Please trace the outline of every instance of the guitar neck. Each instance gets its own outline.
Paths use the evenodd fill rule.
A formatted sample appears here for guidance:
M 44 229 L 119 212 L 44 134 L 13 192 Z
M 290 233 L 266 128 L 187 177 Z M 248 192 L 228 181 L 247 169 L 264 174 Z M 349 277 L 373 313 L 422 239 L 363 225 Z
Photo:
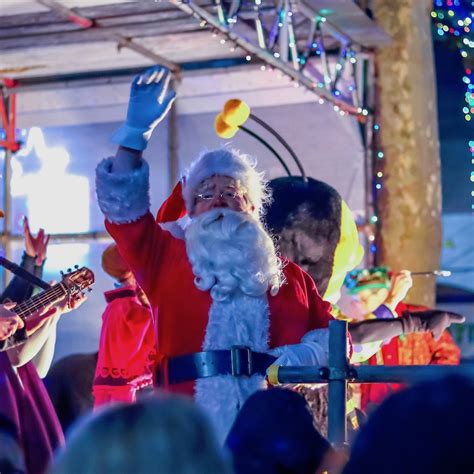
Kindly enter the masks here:
M 39 310 L 44 308 L 51 304 L 55 303 L 63 298 L 67 293 L 67 287 L 62 283 L 58 283 L 47 290 L 34 296 L 11 309 L 14 312 L 24 320 L 26 320 Z

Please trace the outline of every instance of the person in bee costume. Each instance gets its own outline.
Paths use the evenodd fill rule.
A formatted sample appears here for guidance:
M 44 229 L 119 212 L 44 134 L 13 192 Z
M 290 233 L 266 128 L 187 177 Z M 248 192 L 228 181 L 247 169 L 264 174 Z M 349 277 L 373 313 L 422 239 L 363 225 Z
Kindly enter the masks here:
M 333 304 L 333 313 L 335 317 L 352 321 L 351 315 L 343 314 L 337 306 L 341 293 L 341 289 L 346 277 L 360 262 L 363 256 L 363 250 L 360 244 L 356 225 L 350 209 L 335 189 L 326 183 L 312 178 L 292 177 L 281 177 L 270 181 L 273 200 L 267 209 L 265 221 L 268 228 L 277 238 L 279 248 L 283 256 L 289 258 L 297 263 L 312 276 L 323 298 Z M 409 272 L 400 271 L 386 284 L 384 293 L 377 303 L 366 308 L 363 319 L 372 322 L 373 326 L 363 327 L 364 334 L 358 334 L 349 326 L 349 330 L 356 341 L 366 343 L 353 345 L 352 363 L 360 363 L 369 360 L 373 363 L 375 357 L 385 341 L 404 336 L 403 331 L 399 335 L 384 333 L 383 324 L 377 328 L 377 321 L 388 324 L 396 322 L 397 312 L 412 284 Z M 324 435 L 327 431 L 327 391 L 325 387 L 302 386 L 298 388 L 306 397 L 318 422 L 318 427 Z M 359 424 L 355 409 L 361 407 L 359 391 L 355 388 L 354 393 L 350 393 L 347 408 L 350 425 L 356 430 Z M 404 315 L 423 315 L 434 320 L 442 321 L 448 315 L 443 311 L 404 306 Z M 405 331 L 407 337 L 437 339 L 443 332 L 443 323 L 426 331 L 419 327 L 412 332 L 424 332 L 424 334 L 408 334 L 413 331 Z

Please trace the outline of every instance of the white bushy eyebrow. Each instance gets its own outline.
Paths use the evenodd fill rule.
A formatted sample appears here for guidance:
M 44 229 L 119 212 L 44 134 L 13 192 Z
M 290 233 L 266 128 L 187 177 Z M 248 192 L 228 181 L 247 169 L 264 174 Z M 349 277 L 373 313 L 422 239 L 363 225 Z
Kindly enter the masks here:
M 231 178 L 228 178 L 229 180 L 228 184 L 225 184 L 222 190 L 223 191 L 228 190 L 239 191 L 244 188 L 241 186 L 239 182 Z M 205 180 L 197 189 L 197 193 L 201 193 L 206 191 L 215 190 L 217 186 L 217 183 L 213 182 L 206 183 Z

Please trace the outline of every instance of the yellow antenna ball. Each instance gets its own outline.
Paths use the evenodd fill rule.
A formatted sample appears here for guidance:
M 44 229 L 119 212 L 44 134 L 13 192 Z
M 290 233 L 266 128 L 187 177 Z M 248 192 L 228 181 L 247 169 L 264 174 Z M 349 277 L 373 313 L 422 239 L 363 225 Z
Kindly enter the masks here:
M 248 105 L 243 101 L 238 99 L 230 99 L 225 103 L 223 113 L 223 118 L 226 123 L 233 126 L 237 127 L 244 124 L 249 117 L 250 113 L 250 109 Z
M 223 114 L 219 114 L 215 120 L 214 126 L 216 134 L 220 137 L 226 139 L 232 138 L 236 133 L 238 131 L 238 127 L 229 124 L 223 119 Z

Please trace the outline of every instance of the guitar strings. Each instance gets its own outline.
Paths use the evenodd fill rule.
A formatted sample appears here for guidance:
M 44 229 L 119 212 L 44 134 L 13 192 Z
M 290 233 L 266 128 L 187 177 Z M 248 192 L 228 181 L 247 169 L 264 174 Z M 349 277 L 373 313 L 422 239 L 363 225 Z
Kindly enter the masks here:
M 59 283 L 52 288 L 44 292 L 34 296 L 25 302 L 22 303 L 12 309 L 15 313 L 23 319 L 29 316 L 36 311 L 47 305 L 49 303 L 53 303 L 58 300 L 63 296 L 67 295 L 68 290 L 63 283 Z

